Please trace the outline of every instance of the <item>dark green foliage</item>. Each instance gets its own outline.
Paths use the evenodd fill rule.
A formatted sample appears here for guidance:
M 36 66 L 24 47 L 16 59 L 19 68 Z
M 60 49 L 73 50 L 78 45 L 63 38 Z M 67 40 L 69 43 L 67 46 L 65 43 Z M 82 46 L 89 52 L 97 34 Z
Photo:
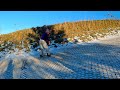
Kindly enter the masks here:
M 55 40 L 55 43 L 62 43 L 63 42 L 63 38 L 59 38 Z

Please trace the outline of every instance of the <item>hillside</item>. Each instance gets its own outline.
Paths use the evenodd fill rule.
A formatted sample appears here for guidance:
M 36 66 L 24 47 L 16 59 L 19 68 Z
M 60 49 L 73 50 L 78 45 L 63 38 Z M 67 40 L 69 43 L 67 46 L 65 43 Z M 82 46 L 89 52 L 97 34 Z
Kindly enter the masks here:
M 35 27 L 28 29 L 22 30 L 7 34 L 0 35 L 0 50 L 4 50 L 4 48 L 11 48 L 8 46 L 13 46 L 13 44 L 15 48 L 23 49 L 22 48 L 24 47 L 28 49 L 29 49 L 29 45 L 34 42 L 36 42 L 36 47 L 38 44 L 38 39 L 39 39 L 38 35 L 41 35 L 46 28 L 49 28 L 52 32 L 51 39 L 54 40 L 53 36 L 55 36 L 62 35 L 60 36 L 62 37 L 56 40 L 56 42 L 61 42 L 63 40 L 62 38 L 68 38 L 70 42 L 71 41 L 72 41 L 75 36 L 80 37 L 80 40 L 83 42 L 89 41 L 96 38 L 100 37 L 104 37 L 105 35 L 117 33 L 118 30 L 120 30 L 120 20 L 94 20 L 90 21 L 85 21 L 71 22 L 67 22 L 59 24 L 52 25 L 39 27 Z

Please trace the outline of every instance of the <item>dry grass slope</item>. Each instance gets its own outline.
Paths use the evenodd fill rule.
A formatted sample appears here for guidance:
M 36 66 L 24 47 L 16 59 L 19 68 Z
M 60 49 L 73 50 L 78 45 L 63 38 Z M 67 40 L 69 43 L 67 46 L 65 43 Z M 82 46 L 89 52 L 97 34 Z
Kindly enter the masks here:
M 109 20 L 97 20 L 85 21 L 71 22 L 67 22 L 59 24 L 52 25 L 50 26 L 45 26 L 55 31 L 56 34 L 59 30 L 63 30 L 65 34 L 64 38 L 65 37 L 70 38 L 74 38 L 75 36 L 79 36 L 82 41 L 88 41 L 92 39 L 89 37 L 97 38 L 98 36 L 102 37 L 106 35 L 107 33 L 111 33 L 109 32 L 116 30 L 114 31 L 120 30 L 120 20 L 113 20 L 107 19 Z M 22 41 L 24 42 L 24 46 L 27 48 L 28 48 L 28 44 L 34 42 L 35 40 L 35 39 L 31 37 L 34 36 L 36 38 L 38 38 L 37 34 L 43 32 L 43 27 L 38 27 L 34 28 L 36 30 L 33 30 L 33 28 L 22 30 L 7 34 L 0 35 L 0 48 L 1 46 L 1 44 L 5 43 L 9 41 L 14 43 L 15 45 L 16 43 L 16 47 L 19 48 L 21 47 L 21 43 Z M 2 50 L 1 48 L 0 49 Z

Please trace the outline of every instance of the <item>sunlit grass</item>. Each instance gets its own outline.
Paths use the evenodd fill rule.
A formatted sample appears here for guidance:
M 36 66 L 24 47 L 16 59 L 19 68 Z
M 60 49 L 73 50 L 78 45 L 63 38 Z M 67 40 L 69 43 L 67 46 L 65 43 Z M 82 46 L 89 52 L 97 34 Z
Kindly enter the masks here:
M 57 24 L 53 25 L 52 29 L 54 29 L 56 34 L 59 30 L 64 30 L 65 32 L 65 36 L 63 36 L 69 38 L 73 39 L 76 36 L 80 37 L 80 39 L 84 42 L 92 40 L 93 38 L 96 39 L 99 35 L 99 37 L 103 37 L 107 34 L 113 32 L 111 31 L 120 30 L 120 20 L 115 20 L 109 19 L 107 20 L 93 20 L 89 21 L 91 20 L 86 21 L 84 20 L 85 21 L 71 22 L 67 22 L 59 24 Z M 34 42 L 35 40 L 28 35 L 31 34 L 36 37 L 38 37 L 35 32 L 34 32 L 31 27 L 31 29 L 27 29 L 18 31 L 12 33 L 0 35 L 0 42 L 1 40 L 0 44 L 5 43 L 9 41 L 14 43 L 15 45 L 16 43 L 16 48 L 22 49 L 21 41 L 23 40 L 24 44 L 24 47 L 29 51 L 28 45 L 30 42 Z M 2 49 L 4 48 L 0 48 L 0 51 L 4 50 Z M 5 48 L 7 48 L 6 46 Z

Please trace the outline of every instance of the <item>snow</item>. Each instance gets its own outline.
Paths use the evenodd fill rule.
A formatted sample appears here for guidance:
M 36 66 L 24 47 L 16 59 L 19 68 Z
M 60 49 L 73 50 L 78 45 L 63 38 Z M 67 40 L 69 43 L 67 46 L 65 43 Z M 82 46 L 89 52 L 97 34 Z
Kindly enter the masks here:
M 56 54 L 60 52 L 62 52 L 66 49 L 73 48 L 73 47 L 77 47 L 79 45 L 86 45 L 87 44 L 88 45 L 90 43 L 99 43 L 101 39 L 102 40 L 109 39 L 113 38 L 120 37 L 120 31 L 118 31 L 118 33 L 114 35 L 108 35 L 103 38 L 95 39 L 91 41 L 85 42 L 80 41 L 82 40 L 78 40 L 78 43 L 76 44 L 72 43 L 74 42 L 69 42 L 65 44 L 57 44 L 56 43 L 57 47 L 53 47 L 55 46 L 53 45 L 52 44 L 56 44 L 54 42 L 54 40 L 51 45 L 50 44 L 49 49 L 52 54 Z M 37 48 L 33 49 L 34 48 L 30 49 L 30 52 L 29 53 L 25 52 L 26 49 L 21 50 L 15 49 L 14 48 L 15 52 L 9 51 L 9 53 L 7 49 L 5 53 L 5 51 L 0 52 L 0 60 L 2 60 L 4 58 L 13 58 L 18 57 L 16 58 L 20 57 L 19 58 L 22 56 L 26 56 L 24 57 L 28 56 L 32 56 L 39 57 L 40 53 L 41 53 L 40 50 L 37 50 L 41 47 L 38 46 Z M 79 37 L 76 36 L 75 39 L 79 39 Z
M 32 49 L 28 54 L 31 56 L 39 57 L 40 56 L 40 52 Z
M 15 52 L 13 51 L 6 52 L 4 51 L 0 52 L 0 62 L 1 64 L 3 60 L 6 62 L 1 65 L 4 65 L 4 67 L 7 66 L 7 62 L 6 64 L 7 60 L 9 60 L 7 61 L 13 60 L 13 62 L 15 66 L 14 68 L 17 69 L 17 67 L 22 67 L 21 60 L 25 61 L 25 60 L 30 63 L 32 63 L 31 67 L 37 72 L 40 74 L 41 74 L 41 73 L 40 69 L 37 66 L 37 65 L 40 67 L 41 67 L 43 66 L 39 63 L 39 62 L 44 63 L 44 66 L 45 64 L 47 68 L 47 66 L 50 67 L 52 66 L 50 65 L 54 65 L 54 67 L 51 68 L 58 70 L 59 72 L 60 67 L 67 68 L 61 65 L 63 64 L 57 63 L 58 66 L 55 66 L 54 63 L 53 64 L 51 59 L 50 61 L 45 60 L 47 61 L 43 60 L 43 61 L 39 59 L 40 52 L 41 51 L 37 49 L 41 48 L 39 46 L 34 49 L 33 48 L 29 50 L 31 51 L 29 52 L 25 52 L 25 49 L 21 50 L 15 49 L 14 48 Z M 54 56 L 57 58 L 61 59 L 63 59 L 58 56 L 56 55 L 55 54 L 59 53 L 63 53 L 65 49 L 66 52 L 68 48 L 70 50 L 72 48 L 74 48 L 80 45 L 92 45 L 89 43 L 98 43 L 102 42 L 100 40 L 110 39 L 113 38 L 120 37 L 120 33 L 119 33 L 115 35 L 110 35 L 103 38 L 95 39 L 91 41 L 87 42 L 79 42 L 75 44 L 76 43 L 70 42 L 69 42 L 65 44 L 57 44 L 56 43 L 57 47 L 54 47 L 54 45 L 49 46 L 49 49 L 52 54 L 54 54 Z M 31 69 L 31 72 L 29 69 L 25 69 L 23 70 L 27 73 L 29 72 L 34 73 Z M 15 75 L 19 75 L 18 74 L 18 73 L 14 71 L 12 71 L 16 74 L 13 74 L 16 76 L 13 76 L 14 78 L 18 78 L 18 76 Z M 36 67 L 34 67 L 34 65 L 35 63 L 36 65 Z M 40 64 L 41 66 L 40 66 L 37 64 Z M 54 44 L 54 42 L 51 43 Z M 74 54 L 77 55 L 77 53 Z M 34 77 L 37 78 L 37 77 L 38 76 Z M 52 75 L 51 78 L 53 78 Z M 52 59 L 54 60 L 53 57 Z M 74 62 L 75 63 L 78 61 Z M 20 70 L 15 70 L 18 71 Z M 66 68 L 65 70 L 67 70 Z M 23 72 L 22 70 L 21 72 Z M 38 72 L 39 70 L 40 72 Z M 82 58 L 82 55 L 81 56 Z M 18 64 L 15 64 L 16 63 Z

